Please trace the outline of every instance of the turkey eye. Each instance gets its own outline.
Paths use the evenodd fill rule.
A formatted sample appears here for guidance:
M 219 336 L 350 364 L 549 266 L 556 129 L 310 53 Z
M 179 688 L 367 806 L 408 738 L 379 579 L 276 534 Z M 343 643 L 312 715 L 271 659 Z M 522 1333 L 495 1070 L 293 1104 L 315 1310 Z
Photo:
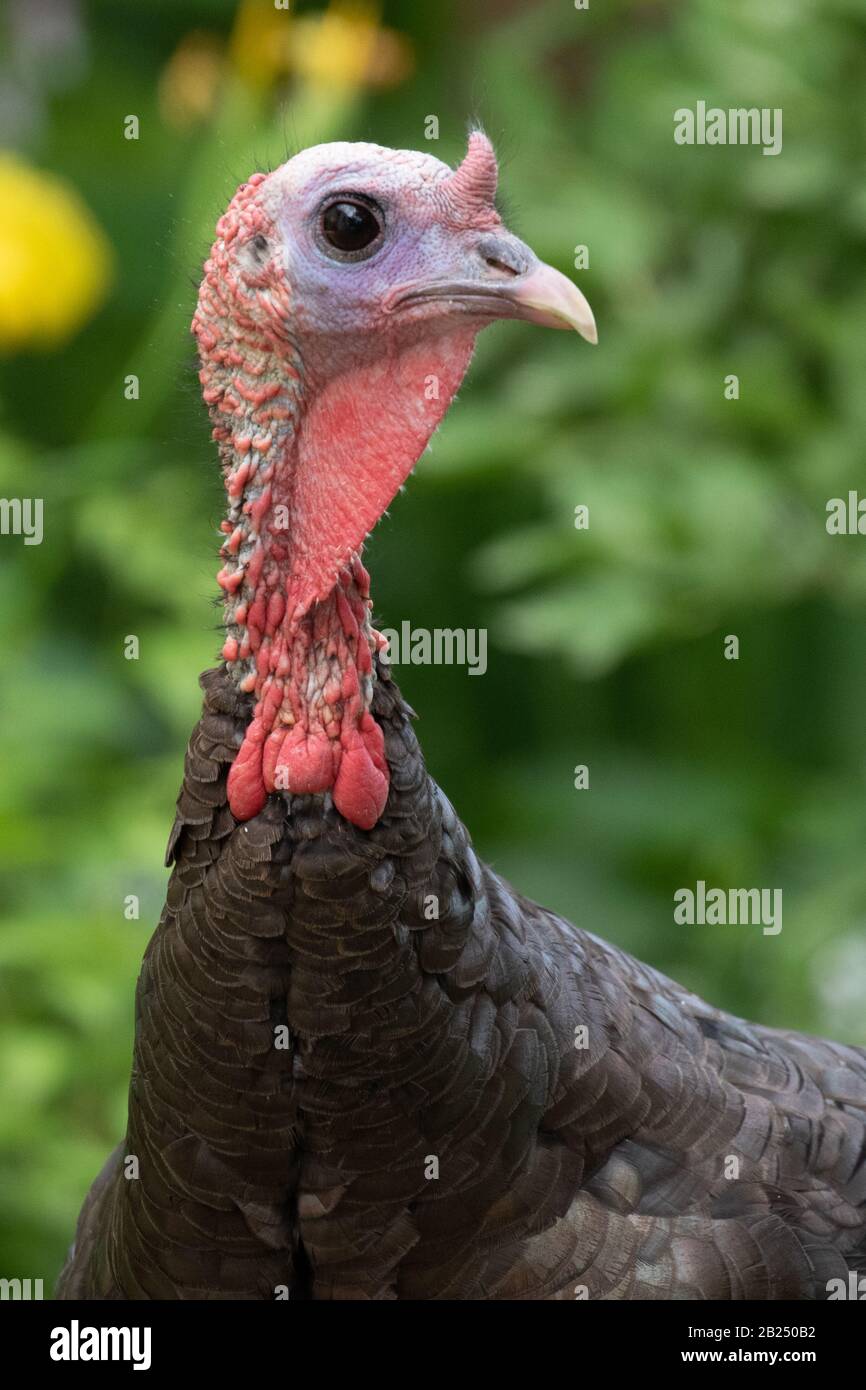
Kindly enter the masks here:
M 342 199 L 326 206 L 321 219 L 322 234 L 327 243 L 339 252 L 350 253 L 364 250 L 378 238 L 382 230 L 381 221 L 372 208 L 364 203 Z

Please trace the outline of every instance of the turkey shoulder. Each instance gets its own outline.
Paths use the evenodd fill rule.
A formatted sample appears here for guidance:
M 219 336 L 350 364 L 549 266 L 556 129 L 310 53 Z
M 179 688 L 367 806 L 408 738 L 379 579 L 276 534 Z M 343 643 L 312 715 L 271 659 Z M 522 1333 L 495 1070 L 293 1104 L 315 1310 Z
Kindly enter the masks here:
M 398 689 L 380 667 L 373 712 L 384 732 L 391 786 L 385 814 L 372 831 L 358 830 L 335 812 L 328 797 L 271 795 L 259 816 L 239 825 L 226 804 L 226 778 L 249 721 L 250 703 L 222 668 L 202 676 L 206 708 L 191 738 L 168 856 L 174 864 L 164 914 L 145 956 L 139 981 L 128 1135 L 94 1185 L 57 1293 L 60 1297 L 169 1298 L 813 1298 L 866 1260 L 866 1054 L 861 1050 L 749 1025 L 719 1012 L 651 969 L 522 897 L 480 862 L 445 796 L 429 778 Z

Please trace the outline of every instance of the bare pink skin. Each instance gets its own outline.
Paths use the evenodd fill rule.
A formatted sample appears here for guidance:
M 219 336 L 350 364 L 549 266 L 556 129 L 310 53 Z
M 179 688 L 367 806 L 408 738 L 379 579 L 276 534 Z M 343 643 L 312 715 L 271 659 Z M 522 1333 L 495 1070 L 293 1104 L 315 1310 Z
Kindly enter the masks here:
M 410 473 L 464 378 L 478 330 L 493 317 L 538 315 L 538 308 L 515 308 L 519 295 L 495 302 L 489 291 L 527 284 L 535 306 L 539 262 L 503 226 L 495 209 L 496 161 L 486 136 L 474 134 L 466 158 L 456 173 L 428 155 L 341 143 L 306 150 L 269 175 L 255 174 L 238 191 L 218 224 L 192 325 L 199 346 L 201 383 L 221 455 L 228 504 L 218 581 L 225 595 L 226 637 L 222 654 L 240 689 L 256 696 L 253 716 L 228 778 L 229 805 L 239 821 L 258 814 L 270 793 L 331 793 L 338 812 L 362 830 L 376 825 L 388 798 L 388 771 L 381 731 L 371 713 L 379 635 L 372 629 L 369 580 L 360 558 L 365 539 Z M 321 207 L 351 191 L 373 199 L 384 219 L 382 243 L 368 259 L 340 261 L 322 241 Z M 462 300 L 452 286 L 468 277 L 470 296 Z

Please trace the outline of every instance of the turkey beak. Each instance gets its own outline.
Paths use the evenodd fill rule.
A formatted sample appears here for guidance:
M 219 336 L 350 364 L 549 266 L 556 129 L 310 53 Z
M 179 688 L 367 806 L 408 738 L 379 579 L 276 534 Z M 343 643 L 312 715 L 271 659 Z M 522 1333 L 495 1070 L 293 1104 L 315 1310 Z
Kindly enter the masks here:
M 495 292 L 514 308 L 513 316 L 532 323 L 559 329 L 574 329 L 589 343 L 598 344 L 597 328 L 592 311 L 584 295 L 572 281 L 551 266 L 539 262 L 525 274 L 501 285 Z
M 588 343 L 597 344 L 597 330 L 592 310 L 583 294 L 571 280 L 554 268 L 540 261 L 527 245 L 504 231 L 474 239 L 460 250 L 455 275 L 399 287 L 388 301 L 387 310 L 437 301 L 446 313 L 470 313 L 482 322 L 510 318 L 560 329 L 575 329 Z

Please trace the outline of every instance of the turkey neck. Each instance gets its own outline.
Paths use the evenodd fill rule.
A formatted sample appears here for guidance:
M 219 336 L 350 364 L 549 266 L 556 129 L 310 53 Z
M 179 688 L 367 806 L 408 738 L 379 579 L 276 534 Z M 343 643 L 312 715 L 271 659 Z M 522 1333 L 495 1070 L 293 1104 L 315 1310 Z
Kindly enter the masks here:
M 213 430 L 220 446 L 228 505 L 218 580 L 224 594 L 226 636 L 222 654 L 239 690 L 255 696 L 253 716 L 229 778 L 229 803 L 237 819 L 246 820 L 259 813 L 269 793 L 284 791 L 297 794 L 331 791 L 338 810 L 354 823 L 368 829 L 379 817 L 387 796 L 387 774 L 381 732 L 372 717 L 373 655 L 381 641 L 371 628 L 369 578 L 357 551 L 335 557 L 333 584 L 312 572 L 313 559 L 298 520 L 299 506 L 295 485 L 299 470 L 298 377 L 253 382 L 236 371 L 229 388 L 221 383 L 216 405 L 241 413 Z
M 239 691 L 254 696 L 253 714 L 228 780 L 229 805 L 238 821 L 257 816 L 271 793 L 330 793 L 341 816 L 362 830 L 372 829 L 384 812 L 390 782 L 382 732 L 372 713 L 376 653 L 384 643 L 372 626 L 368 575 L 361 561 L 363 542 L 411 471 L 463 378 L 474 344 L 474 328 L 419 338 L 417 325 L 390 323 L 364 344 L 347 335 L 308 332 L 301 345 L 272 327 L 229 321 L 219 280 L 209 272 L 203 284 L 194 325 L 201 356 L 200 378 L 220 451 L 228 504 L 218 581 L 224 593 L 226 635 L 222 655 Z

